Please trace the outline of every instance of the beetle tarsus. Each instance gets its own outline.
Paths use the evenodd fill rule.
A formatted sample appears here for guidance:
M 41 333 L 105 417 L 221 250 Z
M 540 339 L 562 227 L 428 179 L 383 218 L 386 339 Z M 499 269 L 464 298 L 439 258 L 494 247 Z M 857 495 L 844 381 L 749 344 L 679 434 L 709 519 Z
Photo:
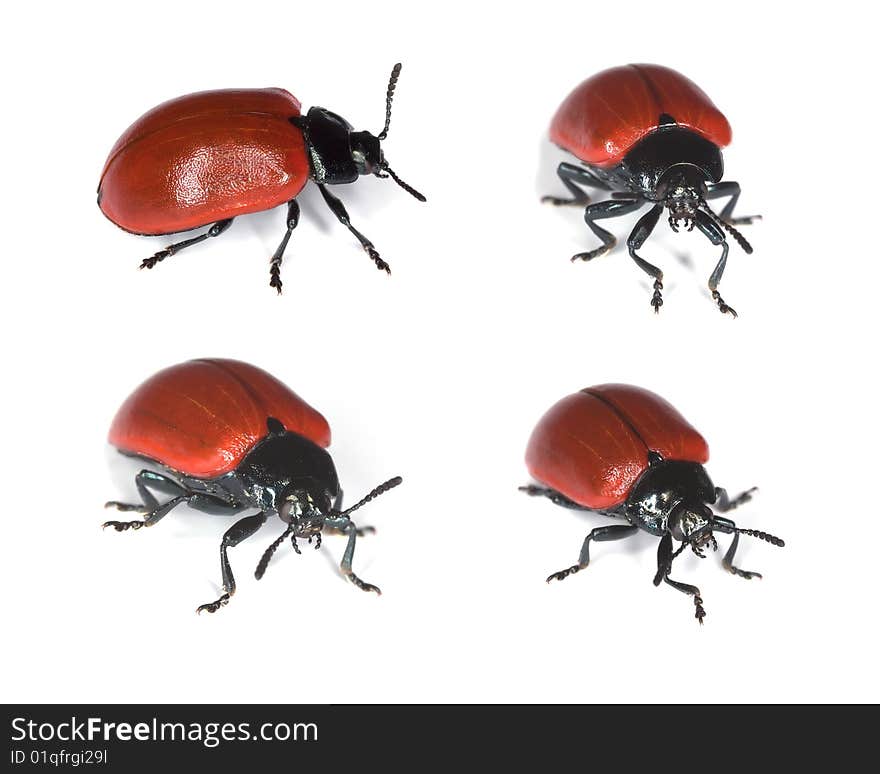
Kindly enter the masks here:
M 355 585 L 362 590 L 368 592 L 375 592 L 378 596 L 382 593 L 379 587 L 369 583 L 365 582 L 356 575 L 353 571 L 349 571 L 347 574 L 348 579 Z
M 651 304 L 654 309 L 655 314 L 659 312 L 663 302 L 662 294 L 663 284 L 661 280 L 655 279 L 653 286 L 654 293 L 652 297 Z
M 197 614 L 200 614 L 204 611 L 211 613 L 214 613 L 223 606 L 227 605 L 230 599 L 230 595 L 228 593 L 224 593 L 220 598 L 213 602 L 200 605 L 196 610 Z
M 158 263 L 173 254 L 171 250 L 166 248 L 156 253 L 152 256 L 143 260 L 139 267 L 141 269 L 151 269 Z
M 571 262 L 575 262 L 579 260 L 586 262 L 603 256 L 611 251 L 616 245 L 616 238 L 611 245 L 605 246 L 589 251 L 575 254 L 570 258 Z
M 737 312 L 733 308 L 726 304 L 720 294 L 717 290 L 712 290 L 712 299 L 717 303 L 719 310 L 723 313 L 727 314 L 727 313 L 731 314 L 736 319 L 738 316 Z
M 379 270 L 383 270 L 390 275 L 391 273 L 390 265 L 381 258 L 377 250 L 371 245 L 365 245 L 364 248 Z
M 587 206 L 590 202 L 590 198 L 585 195 L 581 198 L 567 198 L 547 195 L 540 198 L 541 203 L 550 204 L 554 206 Z
M 282 286 L 283 284 L 280 278 L 280 262 L 276 262 L 273 260 L 270 270 L 270 287 L 275 288 L 279 296 L 282 292 Z
M 757 572 L 750 571 L 746 571 L 742 570 L 731 564 L 726 567 L 733 575 L 746 579 L 750 579 L 755 578 L 762 579 L 762 574 Z
M 104 523 L 103 522 L 102 529 L 106 529 L 108 527 L 113 527 L 116 531 L 121 532 L 130 529 L 137 530 L 145 526 L 145 522 L 141 520 L 137 520 L 125 522 L 111 520 Z
M 587 564 L 575 564 L 568 568 L 554 573 L 547 577 L 546 582 L 549 583 L 554 580 L 561 581 L 587 567 Z
M 693 599 L 695 606 L 695 617 L 699 622 L 702 627 L 706 613 L 705 609 L 702 606 L 703 600 L 699 595 L 695 595 Z

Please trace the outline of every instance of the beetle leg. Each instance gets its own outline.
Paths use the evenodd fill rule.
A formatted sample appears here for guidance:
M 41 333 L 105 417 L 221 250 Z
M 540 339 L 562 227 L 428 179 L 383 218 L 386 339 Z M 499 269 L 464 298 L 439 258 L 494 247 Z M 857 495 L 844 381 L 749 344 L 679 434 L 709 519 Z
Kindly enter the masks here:
M 298 204 L 295 199 L 288 202 L 287 221 L 287 230 L 282 240 L 270 261 L 270 286 L 275 288 L 280 295 L 282 291 L 282 283 L 280 277 L 280 268 L 285 250 L 291 237 L 293 231 L 298 224 L 300 213 L 300 209 Z
M 382 259 L 371 241 L 368 239 L 351 224 L 349 216 L 342 202 L 329 191 L 326 186 L 322 184 L 317 185 L 325 201 L 333 213 L 342 224 L 347 227 L 352 234 L 356 237 L 366 252 L 375 263 L 378 269 L 383 270 L 390 274 L 390 266 Z
M 758 487 L 753 487 L 741 493 L 731 500 L 726 490 L 720 487 L 716 487 L 715 492 L 716 496 L 715 509 L 722 513 L 730 511 L 751 500 L 753 493 L 757 492 Z
M 178 505 L 188 500 L 189 496 L 187 493 L 179 496 L 175 497 L 147 513 L 144 519 L 125 522 L 115 521 L 106 521 L 102 526 L 103 528 L 112 527 L 117 531 L 124 531 L 130 529 L 138 529 L 152 526 L 159 522 L 165 515 Z
M 719 217 L 730 225 L 748 225 L 762 218 L 761 215 L 733 217 L 733 212 L 741 193 L 739 182 L 729 181 L 711 184 L 707 186 L 707 193 L 704 198 L 708 200 L 727 196 L 731 197 L 719 214 Z
M 600 542 L 618 540 L 633 536 L 637 533 L 639 528 L 634 525 L 610 525 L 594 528 L 585 539 L 580 554 L 578 563 L 566 569 L 552 574 L 545 581 L 549 583 L 553 580 L 561 580 L 586 568 L 590 564 L 589 545 L 591 539 Z
M 374 591 L 381 596 L 381 590 L 377 586 L 364 582 L 352 571 L 352 564 L 356 542 L 359 530 L 355 524 L 347 517 L 342 517 L 335 519 L 325 519 L 325 526 L 348 535 L 348 541 L 340 565 L 341 572 L 353 583 L 363 591 Z
M 590 197 L 580 186 L 586 186 L 601 189 L 607 191 L 611 190 L 610 186 L 598 178 L 589 169 L 562 161 L 557 168 L 557 174 L 566 188 L 572 194 L 572 198 L 564 198 L 552 196 L 543 196 L 540 201 L 558 206 L 571 205 L 579 205 L 584 206 L 590 203 Z
M 664 207 L 664 204 L 657 204 L 648 212 L 639 219 L 632 231 L 627 242 L 630 256 L 642 270 L 654 278 L 653 288 L 654 292 L 652 297 L 651 304 L 657 314 L 662 304 L 663 274 L 661 270 L 641 258 L 636 252 L 646 241 L 656 226 Z
M 202 242 L 209 238 L 218 236 L 228 229 L 234 219 L 230 218 L 216 222 L 205 233 L 177 243 L 172 244 L 148 258 L 143 260 L 140 266 L 141 269 L 151 269 L 159 262 L 170 256 L 175 254 L 186 248 Z
M 104 508 L 114 508 L 120 511 L 134 511 L 146 513 L 159 507 L 159 503 L 149 490 L 148 486 L 168 494 L 175 495 L 189 491 L 175 480 L 158 472 L 145 469 L 136 474 L 135 481 L 138 492 L 142 500 L 142 504 L 131 504 L 114 501 L 106 502 Z
M 703 601 L 700 595 L 700 590 L 695 586 L 675 581 L 669 577 L 673 558 L 671 533 L 667 532 L 661 539 L 658 549 L 658 569 L 653 582 L 655 586 L 663 582 L 684 593 L 693 596 L 695 608 L 695 617 L 702 626 L 706 613 L 702 605 Z
M 700 210 L 696 211 L 696 224 L 699 229 L 714 245 L 722 247 L 722 253 L 717 265 L 710 276 L 708 283 L 712 296 L 722 313 L 730 313 L 735 319 L 738 315 L 735 310 L 726 304 L 717 289 L 726 266 L 729 246 L 721 229 L 708 215 Z
M 616 237 L 606 230 L 595 224 L 595 220 L 621 216 L 632 212 L 642 207 L 644 203 L 643 199 L 613 199 L 590 204 L 585 208 L 584 217 L 585 222 L 595 235 L 600 238 L 603 243 L 602 247 L 586 252 L 576 254 L 570 259 L 574 261 L 579 260 L 588 261 L 606 254 L 616 246 Z
M 519 487 L 519 491 L 524 492 L 530 496 L 544 496 L 551 500 L 554 504 L 571 509 L 589 511 L 594 510 L 584 506 L 580 505 L 569 499 L 557 491 L 552 489 L 533 485 Z
M 736 576 L 746 579 L 756 578 L 761 579 L 763 576 L 759 573 L 751 571 L 744 571 L 734 565 L 733 562 L 739 541 L 739 533 L 734 530 L 733 539 L 728 550 L 722 560 L 722 564 L 724 568 Z
M 231 526 L 223 535 L 220 548 L 220 556 L 222 583 L 224 592 L 216 601 L 200 605 L 197 609 L 197 614 L 205 611 L 213 613 L 226 604 L 235 591 L 236 585 L 229 561 L 227 551 L 229 547 L 234 547 L 255 533 L 265 523 L 267 515 L 264 511 L 260 513 L 244 517 Z

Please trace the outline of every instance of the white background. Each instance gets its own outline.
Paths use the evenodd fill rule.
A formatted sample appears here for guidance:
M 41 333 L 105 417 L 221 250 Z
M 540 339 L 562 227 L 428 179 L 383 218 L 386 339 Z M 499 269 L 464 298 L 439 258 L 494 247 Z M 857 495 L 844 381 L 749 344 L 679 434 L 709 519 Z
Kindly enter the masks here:
M 3 379 L 2 699 L 8 701 L 384 702 L 397 701 L 877 701 L 877 659 L 877 447 L 876 313 L 880 292 L 876 240 L 875 31 L 860 3 L 670 7 L 669 3 L 336 3 L 49 4 L 7 11 L 4 59 Z M 230 520 L 178 509 L 155 529 L 121 534 L 100 530 L 105 499 L 134 497 L 133 468 L 118 464 L 104 439 L 114 412 L 134 386 L 163 366 L 204 355 L 242 358 L 270 370 L 327 415 L 334 430 L 333 454 L 350 503 L 396 473 L 405 483 L 360 512 L 379 532 L 359 543 L 355 570 L 385 590 L 381 598 L 359 592 L 335 571 L 344 541 L 328 537 L 322 553 L 281 550 L 262 582 L 252 576 L 261 552 L 283 527 L 277 520 L 231 554 L 239 593 L 218 615 L 195 616 L 195 607 L 219 594 L 218 543 Z M 283 232 L 284 208 L 239 219 L 225 235 L 140 273 L 137 264 L 169 241 L 128 236 L 103 218 L 93 200 L 99 172 L 116 137 L 142 112 L 168 98 L 207 88 L 284 85 L 303 101 L 339 111 L 357 127 L 379 131 L 387 73 L 398 59 L 404 63 L 386 153 L 397 172 L 430 199 L 421 205 L 389 181 L 370 179 L 336 191 L 394 269 L 390 278 L 378 271 L 310 187 L 300 196 L 304 215 L 287 251 L 280 299 L 269 289 L 267 262 Z M 720 315 L 704 287 L 718 253 L 699 233 L 673 235 L 663 221 L 642 253 L 666 270 L 665 307 L 654 316 L 647 279 L 620 250 L 589 265 L 570 265 L 568 256 L 595 245 L 578 212 L 539 205 L 540 193 L 564 191 L 553 176 L 560 155 L 545 140 L 550 117 L 569 90 L 595 70 L 632 61 L 659 62 L 681 70 L 706 90 L 734 125 L 734 143 L 725 153 L 727 177 L 743 184 L 740 214 L 763 213 L 765 221 L 743 229 L 756 248 L 750 257 L 733 245 L 722 294 L 741 314 L 737 321 Z M 676 577 L 700 586 L 708 613 L 704 627 L 695 624 L 691 600 L 668 587 L 654 588 L 655 538 L 596 545 L 590 569 L 560 584 L 545 585 L 546 574 L 575 562 L 585 532 L 604 521 L 522 496 L 524 446 L 535 422 L 554 401 L 578 388 L 608 381 L 640 383 L 671 400 L 711 442 L 710 476 L 732 492 L 760 484 L 759 496 L 736 514 L 738 523 L 785 537 L 785 549 L 743 537 L 739 565 L 765 573 L 764 581 L 743 581 L 722 571 L 720 557 L 680 559 Z M 624 238 L 634 217 L 609 226 Z

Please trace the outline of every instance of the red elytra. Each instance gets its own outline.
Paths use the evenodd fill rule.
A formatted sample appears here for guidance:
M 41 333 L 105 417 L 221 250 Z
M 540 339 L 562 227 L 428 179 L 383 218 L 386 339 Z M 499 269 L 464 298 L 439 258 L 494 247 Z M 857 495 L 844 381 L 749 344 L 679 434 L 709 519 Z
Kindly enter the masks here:
M 330 445 L 331 429 L 324 417 L 285 385 L 263 370 L 243 362 L 224 359 L 202 359 L 185 362 L 160 371 L 137 388 L 121 406 L 111 425 L 108 441 L 122 452 L 148 458 L 182 473 L 203 478 L 219 476 L 234 470 L 244 457 L 267 433 L 267 417 L 275 417 L 289 431 L 297 433 L 325 448 Z
M 648 467 L 648 451 L 658 452 L 664 459 L 705 463 L 709 456 L 707 443 L 673 406 L 659 396 L 643 388 L 619 384 L 607 384 L 584 389 L 560 400 L 539 421 L 528 442 L 526 462 L 530 474 L 538 481 L 554 489 L 580 505 L 594 509 L 609 508 L 625 501 L 631 488 Z
M 728 121 L 703 91 L 686 77 L 667 67 L 649 64 L 633 64 L 605 70 L 585 80 L 562 103 L 551 122 L 550 133 L 551 140 L 583 161 L 601 167 L 610 167 L 620 163 L 629 150 L 647 135 L 659 128 L 662 114 L 670 116 L 681 126 L 690 129 L 708 139 L 720 148 L 730 144 L 732 133 Z
M 300 115 L 301 103 L 283 88 L 209 90 L 171 100 L 147 112 L 126 130 L 111 151 L 104 168 L 98 190 L 99 208 L 115 224 L 131 233 L 157 235 L 193 229 L 220 220 L 269 209 L 294 199 L 309 179 L 309 165 L 303 133 L 288 120 Z

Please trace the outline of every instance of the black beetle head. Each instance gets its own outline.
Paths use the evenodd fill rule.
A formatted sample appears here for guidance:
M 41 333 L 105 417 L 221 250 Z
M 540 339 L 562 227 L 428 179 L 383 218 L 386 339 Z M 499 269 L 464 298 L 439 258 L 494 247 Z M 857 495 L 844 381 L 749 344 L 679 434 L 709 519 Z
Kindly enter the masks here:
M 713 533 L 713 512 L 708 506 L 702 503 L 692 503 L 684 502 L 675 507 L 670 517 L 669 524 L 670 531 L 675 539 L 691 545 L 694 553 L 703 558 L 702 549 L 711 544 L 717 551 L 717 545 Z
M 367 131 L 350 132 L 350 153 L 359 175 L 378 174 L 386 164 L 380 145 L 380 139 Z
M 668 221 L 673 231 L 678 232 L 682 226 L 688 231 L 692 231 L 696 223 L 696 212 L 703 202 L 703 195 L 705 187 L 705 176 L 703 171 L 692 165 L 675 165 L 664 177 L 660 184 L 665 190 L 664 202 L 669 211 Z
M 361 175 L 374 175 L 381 178 L 390 177 L 409 193 L 422 202 L 426 201 L 425 197 L 398 177 L 388 164 L 381 148 L 381 142 L 386 139 L 390 126 L 392 99 L 402 65 L 396 64 L 392 71 L 386 95 L 386 112 L 384 128 L 377 136 L 367 131 L 352 131 L 352 126 L 339 115 L 320 107 L 311 108 L 305 121 L 299 117 L 290 120 L 301 127 L 306 137 L 313 177 L 318 183 L 341 184 L 354 182 Z
M 324 525 L 324 520 L 331 510 L 331 505 L 325 494 L 314 493 L 303 487 L 290 488 L 283 494 L 278 509 L 279 517 L 290 526 L 291 530 L 295 537 L 308 539 L 320 533 Z

